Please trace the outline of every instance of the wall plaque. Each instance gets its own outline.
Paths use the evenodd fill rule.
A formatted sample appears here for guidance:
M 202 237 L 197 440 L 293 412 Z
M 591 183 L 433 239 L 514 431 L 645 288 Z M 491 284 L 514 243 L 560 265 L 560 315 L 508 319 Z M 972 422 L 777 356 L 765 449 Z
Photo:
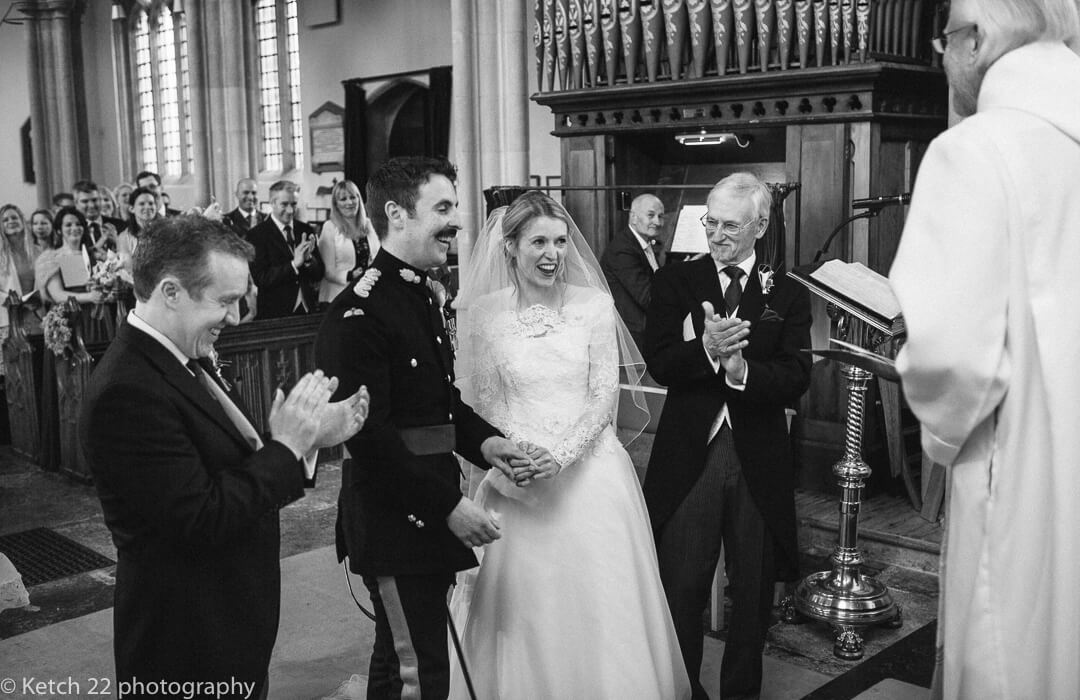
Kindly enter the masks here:
M 329 100 L 321 106 L 309 116 L 309 124 L 311 148 L 311 171 L 317 173 L 332 171 L 343 171 L 345 162 L 345 132 L 344 127 L 345 109 Z

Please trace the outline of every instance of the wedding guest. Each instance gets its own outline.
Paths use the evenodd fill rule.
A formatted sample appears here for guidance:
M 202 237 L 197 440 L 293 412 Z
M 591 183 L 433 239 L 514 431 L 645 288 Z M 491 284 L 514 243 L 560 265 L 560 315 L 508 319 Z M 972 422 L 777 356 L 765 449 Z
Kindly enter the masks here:
M 33 235 L 27 230 L 28 226 L 21 210 L 18 206 L 9 203 L 0 207 L 0 223 L 13 261 L 16 268 L 22 293 L 28 292 L 34 288 L 34 272 L 33 265 L 36 258 L 36 252 L 33 247 Z
M 372 412 L 362 431 L 346 442 L 350 458 L 343 463 L 337 527 L 337 550 L 340 558 L 348 557 L 350 571 L 363 577 L 376 613 L 375 636 L 369 671 L 368 698 L 446 698 L 449 684 L 446 599 L 456 571 L 477 565 L 470 547 L 486 543 L 500 536 L 497 520 L 460 494 L 457 452 L 477 465 L 492 464 L 512 475 L 512 464 L 523 468 L 532 460 L 463 402 L 454 384 L 454 370 L 449 337 L 426 286 L 427 270 L 443 263 L 460 224 L 453 166 L 443 159 L 397 157 L 380 166 L 368 183 L 369 212 L 383 245 L 366 274 L 335 298 L 325 316 L 315 342 L 316 363 L 340 380 L 338 395 L 347 395 L 363 384 L 370 390 Z
M 89 276 L 93 262 L 90 252 L 83 243 L 86 226 L 86 220 L 82 213 L 73 207 L 64 207 L 54 217 L 53 226 L 61 241 L 60 247 L 40 255 L 35 266 L 35 286 L 40 291 L 44 301 L 51 303 L 59 303 L 73 297 L 78 303 L 100 303 L 104 301 L 104 296 L 101 291 L 87 289 L 85 285 L 66 286 L 61 273 L 62 260 L 73 258 L 81 262 Z
M 98 261 L 104 259 L 108 251 L 116 251 L 118 234 L 125 228 L 126 222 L 102 215 L 101 194 L 97 184 L 89 180 L 80 180 L 73 187 L 75 198 L 75 208 L 81 212 L 86 219 L 86 231 L 84 243 Z
M 59 245 L 60 239 L 56 236 L 53 225 L 53 215 L 48 209 L 38 209 L 33 212 L 30 218 L 31 241 L 28 251 L 32 266 L 45 251 L 55 248 Z
M 771 618 L 774 581 L 796 579 L 798 567 L 795 521 L 793 457 L 786 427 L 785 407 L 808 389 L 810 375 L 810 301 L 806 289 L 788 277 L 774 277 L 758 268 L 754 245 L 767 229 L 772 197 L 766 185 L 750 173 L 737 173 L 720 180 L 708 195 L 704 225 L 711 255 L 660 269 L 654 279 L 645 330 L 645 355 L 651 375 L 668 389 L 643 487 L 657 541 L 660 571 L 696 700 L 709 697 L 700 682 L 703 641 L 702 619 L 721 548 L 725 549 L 732 592 L 732 613 L 720 674 L 721 698 L 757 697 L 761 691 L 763 646 Z
M 131 193 L 136 187 L 126 182 L 119 184 L 113 188 L 113 192 L 116 203 L 116 209 L 112 215 L 126 222 L 130 217 L 130 209 L 129 200 Z
M 54 215 L 60 209 L 66 207 L 75 207 L 75 200 L 73 194 L 66 192 L 62 192 L 54 195 L 51 201 L 52 201 Z
M 117 209 L 117 202 L 114 194 L 106 187 L 101 187 L 99 190 L 101 197 L 101 212 L 103 217 L 112 218 L 116 218 L 123 222 L 124 219 L 116 215 Z
M 0 342 L 7 338 L 10 330 L 9 309 L 3 302 L 7 300 L 10 291 L 21 297 L 23 292 L 17 260 L 20 255 L 25 259 L 25 224 L 21 212 L 13 205 L 9 204 L 0 209 L 0 225 L 3 229 L 4 235 L 0 236 Z M 0 361 L 0 374 L 2 374 L 3 361 Z M 18 226 L 18 234 L 11 233 Z M 18 244 L 13 247 L 13 238 Z
M 896 360 L 905 396 L 921 425 L 922 450 L 947 469 L 946 510 L 933 697 L 1055 700 L 1080 698 L 1080 601 L 1075 592 L 1080 576 L 1080 511 L 1075 500 L 1080 492 L 1078 409 L 1080 326 L 1075 307 L 1080 285 L 1075 265 L 1080 256 L 1080 196 L 1080 59 L 1068 46 L 1080 40 L 1080 22 L 1074 0 L 952 0 L 946 25 L 933 42 L 943 61 L 955 112 L 964 119 L 931 141 L 920 164 L 909 211 L 889 278 L 904 314 L 908 337 Z
M 503 537 L 485 547 L 480 568 L 460 576 L 451 606 L 473 683 L 482 698 L 690 698 L 690 687 L 661 582 L 645 503 L 631 459 L 616 435 L 616 416 L 636 417 L 634 437 L 648 424 L 649 415 L 640 383 L 645 365 L 624 324 L 620 322 L 599 264 L 566 209 L 546 195 L 532 190 L 492 213 L 474 245 L 459 307 L 459 384 L 480 415 L 527 449 L 539 468 L 523 470 L 517 483 L 495 470 L 487 471 L 475 494 L 476 506 L 498 514 Z M 460 664 L 452 661 L 451 698 L 469 698 Z M 630 399 L 620 412 L 620 368 L 624 371 Z
M 318 301 L 321 307 L 328 305 L 349 283 L 364 273 L 379 247 L 378 238 L 366 214 L 358 187 L 352 181 L 342 180 L 334 185 L 331 196 L 331 212 L 329 220 L 324 224 L 319 237 L 318 249 L 325 268 L 324 276 L 320 283 Z
M 154 172 L 146 170 L 139 172 L 136 176 L 136 187 L 149 190 L 156 196 L 158 216 L 163 217 L 177 216 L 182 214 L 180 210 L 173 209 L 168 206 L 164 199 L 160 176 Z
M 225 214 L 225 221 L 240 237 L 246 237 L 249 230 L 261 223 L 267 217 L 258 210 L 258 192 L 256 180 L 249 178 L 244 178 L 237 182 L 235 195 L 237 200 L 237 207 Z
M 255 248 L 255 258 L 251 269 L 253 278 L 259 289 L 259 320 L 312 313 L 316 311 L 316 286 L 323 277 L 324 267 L 317 250 L 314 231 L 308 224 L 295 218 L 298 186 L 291 181 L 281 180 L 270 186 L 271 216 L 248 232 L 248 239 Z
M 617 232 L 605 249 L 600 262 L 613 296 L 616 308 L 638 347 L 643 346 L 646 313 L 651 299 L 651 287 L 653 276 L 659 267 L 660 237 L 663 228 L 664 208 L 660 200 L 652 194 L 642 194 L 635 198 L 631 204 L 627 230 Z
M 229 691 L 229 697 L 264 698 L 267 694 L 267 674 L 278 626 L 280 601 L 279 509 L 303 496 L 305 486 L 313 486 L 315 450 L 342 442 L 362 426 L 368 405 L 362 389 L 338 404 L 328 403 L 337 382 L 318 371 L 303 375 L 287 395 L 278 388 L 269 410 L 267 434 L 259 435 L 228 385 L 219 378 L 211 359 L 220 331 L 238 322 L 238 302 L 247 289 L 252 248 L 220 223 L 191 215 L 156 221 L 135 253 L 134 274 L 137 302 L 93 372 L 85 391 L 78 426 L 79 437 L 117 553 L 113 617 L 113 651 L 118 684 L 154 679 L 164 685 L 242 684 L 242 692 Z

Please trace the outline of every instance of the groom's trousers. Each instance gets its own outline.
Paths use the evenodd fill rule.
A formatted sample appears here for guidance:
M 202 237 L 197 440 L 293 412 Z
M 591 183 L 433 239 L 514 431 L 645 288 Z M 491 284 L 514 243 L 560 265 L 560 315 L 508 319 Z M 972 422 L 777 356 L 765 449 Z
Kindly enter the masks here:
M 761 686 L 763 645 L 771 619 L 774 582 L 773 543 L 765 523 L 747 487 L 735 449 L 730 428 L 725 424 L 710 443 L 702 474 L 660 533 L 657 544 L 660 573 L 693 691 L 694 700 L 709 698 L 700 681 L 703 646 L 703 614 L 707 604 L 722 545 L 726 551 L 727 576 L 731 583 L 732 609 L 721 670 L 720 697 L 724 700 L 758 697 Z
M 368 588 L 376 617 L 375 639 L 370 663 L 367 700 L 444 699 L 448 696 L 450 675 L 447 636 L 447 593 L 454 580 L 452 572 L 440 574 L 363 577 L 364 584 Z

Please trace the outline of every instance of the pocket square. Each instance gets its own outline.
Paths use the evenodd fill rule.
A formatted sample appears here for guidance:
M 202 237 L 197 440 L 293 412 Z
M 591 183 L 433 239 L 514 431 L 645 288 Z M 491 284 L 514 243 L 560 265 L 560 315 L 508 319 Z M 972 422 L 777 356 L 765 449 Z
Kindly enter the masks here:
M 692 318 L 689 312 L 683 320 L 682 329 L 682 336 L 684 341 L 694 340 L 697 336 L 697 335 L 694 329 Z
M 784 321 L 783 317 L 766 305 L 758 321 L 766 322 L 764 321 Z

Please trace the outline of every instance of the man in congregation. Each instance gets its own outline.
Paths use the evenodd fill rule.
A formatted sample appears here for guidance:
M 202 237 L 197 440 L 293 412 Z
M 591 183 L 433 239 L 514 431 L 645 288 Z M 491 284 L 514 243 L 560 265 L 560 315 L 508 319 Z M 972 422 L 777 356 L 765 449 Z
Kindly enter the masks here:
M 757 698 L 761 690 L 763 642 L 771 620 L 774 581 L 795 579 L 797 572 L 793 461 L 784 408 L 798 398 L 809 386 L 811 358 L 803 349 L 809 347 L 811 319 L 808 291 L 797 283 L 759 266 L 754 244 L 767 230 L 771 199 L 767 186 L 750 173 L 736 173 L 718 182 L 707 197 L 707 214 L 702 218 L 711 256 L 661 269 L 655 276 L 645 330 L 645 355 L 651 375 L 668 389 L 643 488 L 656 537 L 660 573 L 696 700 L 709 698 L 700 680 L 703 645 L 702 618 L 722 546 L 726 549 L 733 603 L 720 677 L 720 698 Z
M 237 200 L 237 207 L 226 214 L 224 220 L 240 237 L 245 238 L 250 230 L 264 221 L 266 216 L 258 211 L 258 193 L 257 184 L 254 179 L 244 178 L 237 182 L 235 195 Z
M 617 232 L 607 246 L 601 258 L 601 267 L 608 282 L 616 308 L 638 347 L 643 347 L 646 314 L 650 301 L 653 276 L 659 267 L 660 241 L 659 236 L 663 229 L 664 207 L 658 198 L 651 194 L 641 194 L 631 202 L 628 230 Z
M 75 202 L 75 208 L 83 214 L 86 219 L 87 223 L 83 238 L 83 244 L 88 251 L 93 251 L 102 259 L 108 250 L 117 251 L 117 235 L 126 228 L 126 222 L 116 218 L 103 216 L 101 210 L 101 199 L 100 190 L 97 184 L 89 180 L 79 180 L 73 187 Z
M 136 177 L 136 186 L 150 190 L 158 201 L 159 210 L 158 215 L 161 217 L 179 216 L 182 212 L 178 210 L 170 208 L 164 199 L 160 176 L 156 173 L 151 171 L 140 171 Z
M 302 496 L 306 480 L 313 480 L 315 450 L 347 439 L 361 427 L 367 411 L 367 396 L 362 388 L 342 402 L 329 403 L 338 383 L 318 371 L 301 378 L 286 397 L 279 388 L 270 407 L 268 435 L 260 436 L 213 365 L 214 345 L 223 329 L 238 322 L 238 302 L 247 290 L 252 247 L 219 223 L 195 215 L 162 219 L 150 227 L 132 258 L 136 303 L 89 381 L 78 431 L 118 554 L 114 616 L 114 646 L 117 681 L 239 682 L 255 690 L 247 697 L 265 696 L 267 671 L 277 631 L 280 596 L 278 509 Z
M 922 449 L 948 471 L 947 510 L 938 635 L 937 697 L 1001 700 L 1014 698 L 1069 699 L 1080 698 L 1080 544 L 1078 403 L 1080 327 L 1074 301 L 1080 297 L 1080 235 L 1080 59 L 1067 45 L 1080 45 L 1076 0 L 953 0 L 943 32 L 934 39 L 948 78 L 954 112 L 964 119 L 931 142 L 919 167 L 911 205 L 890 277 L 904 314 L 908 339 L 896 359 L 906 398 L 922 425 Z
M 283 180 L 274 183 L 269 190 L 271 213 L 268 218 L 248 232 L 247 238 L 255 248 L 255 260 L 252 266 L 252 274 L 259 291 L 258 316 L 259 320 L 312 313 L 316 310 L 317 286 L 324 273 L 324 266 L 318 253 L 315 233 L 308 224 L 295 218 L 298 200 L 296 183 Z
M 514 479 L 513 468 L 532 464 L 527 456 L 463 402 L 454 383 L 453 352 L 434 293 L 429 286 L 429 270 L 443 264 L 460 225 L 454 167 L 444 159 L 402 158 L 389 160 L 374 173 L 368 183 L 368 211 L 382 245 L 367 272 L 332 301 L 317 337 L 315 351 L 318 364 L 341 381 L 338 394 L 346 394 L 365 384 L 370 390 L 373 410 L 363 430 L 346 443 L 351 459 L 344 461 L 337 527 L 338 558 L 348 557 L 351 571 L 362 576 L 375 609 L 376 627 L 368 681 L 368 698 L 447 698 L 450 674 L 447 641 L 447 593 L 457 571 L 477 566 L 472 549 L 499 538 L 497 518 L 461 495 L 456 451 L 475 465 L 493 465 Z

